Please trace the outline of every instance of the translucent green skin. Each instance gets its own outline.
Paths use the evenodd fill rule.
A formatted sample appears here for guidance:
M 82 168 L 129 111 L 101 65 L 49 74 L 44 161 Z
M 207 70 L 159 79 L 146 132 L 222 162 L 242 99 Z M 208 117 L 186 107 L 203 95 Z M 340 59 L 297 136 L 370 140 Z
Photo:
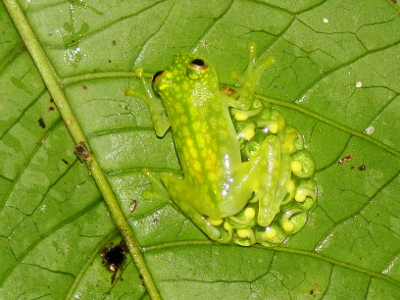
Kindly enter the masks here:
M 298 143 L 299 134 L 291 128 L 285 126 L 283 118 L 278 114 L 263 106 L 254 99 L 254 90 L 262 71 L 275 62 L 272 58 L 257 63 L 254 56 L 254 47 L 250 45 L 251 61 L 245 75 L 239 80 L 238 99 L 233 99 L 221 91 L 215 70 L 205 60 L 194 54 L 186 53 L 175 55 L 170 66 L 153 81 L 153 86 L 161 100 L 148 89 L 140 70 L 136 73 L 143 82 L 146 94 L 137 90 L 127 89 L 126 94 L 142 97 L 149 106 L 157 135 L 162 136 L 171 127 L 177 152 L 184 176 L 180 178 L 170 173 L 161 173 L 161 182 L 147 169 L 143 171 L 153 183 L 153 191 L 144 192 L 144 197 L 171 201 L 205 233 L 212 239 L 225 243 L 235 242 L 241 245 L 251 245 L 257 242 L 269 246 L 281 243 L 287 235 L 297 232 L 306 222 L 306 213 L 315 201 L 315 187 L 312 181 L 303 182 L 307 203 L 306 208 L 298 207 L 298 202 L 294 201 L 300 181 L 292 173 L 292 160 L 291 155 L 302 148 L 302 142 Z M 306 164 L 309 171 L 305 177 L 310 178 L 314 171 L 314 165 L 311 158 L 306 156 L 305 160 L 298 159 L 301 175 Z M 292 222 L 290 218 L 301 213 L 300 221 Z M 229 107 L 235 107 L 235 111 L 230 112 Z M 277 218 L 283 210 L 284 214 Z

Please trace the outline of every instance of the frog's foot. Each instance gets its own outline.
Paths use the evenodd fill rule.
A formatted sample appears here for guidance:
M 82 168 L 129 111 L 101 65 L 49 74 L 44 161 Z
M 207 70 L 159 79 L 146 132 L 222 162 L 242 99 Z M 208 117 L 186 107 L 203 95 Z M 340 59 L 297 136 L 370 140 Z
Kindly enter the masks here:
M 148 169 L 144 168 L 142 172 L 148 179 L 151 183 L 151 190 L 147 190 L 143 192 L 142 196 L 146 199 L 155 199 L 160 200 L 164 202 L 170 203 L 172 202 L 170 197 L 165 187 L 161 181 L 161 180 L 157 178 L 155 174 Z
M 256 60 L 256 50 L 255 43 L 249 43 L 248 46 L 250 56 L 250 60 L 246 70 L 243 75 L 239 76 L 236 72 L 232 72 L 231 76 L 236 80 L 237 78 L 236 89 L 222 88 L 222 93 L 225 97 L 229 106 L 236 108 L 240 110 L 249 110 L 253 106 L 255 98 L 254 96 L 255 92 L 256 85 L 258 84 L 262 72 L 267 68 L 271 66 L 275 63 L 275 59 L 273 57 L 269 57 L 264 60 Z
M 302 203 L 306 201 L 308 196 L 309 197 L 315 202 L 316 200 L 316 194 L 314 189 L 312 189 L 304 187 L 298 187 L 296 191 L 295 197 L 294 197 L 297 202 Z
M 148 106 L 155 104 L 151 101 L 155 98 L 154 94 L 150 88 L 150 86 L 146 83 L 143 72 L 143 69 L 139 68 L 135 70 L 135 76 L 139 78 L 142 84 L 137 88 L 136 89 L 130 88 L 126 88 L 125 91 L 125 95 L 127 96 L 138 97 L 144 100 Z
M 239 140 L 241 139 L 250 140 L 254 137 L 255 133 L 255 128 L 256 128 L 254 123 L 248 123 L 245 127 L 240 130 L 240 131 L 237 135 L 237 139 Z
M 256 220 L 256 216 L 257 204 L 249 204 L 240 212 L 233 216 L 222 219 L 217 223 L 213 221 L 212 222 L 214 226 L 220 226 L 220 230 L 225 234 L 216 241 L 223 243 L 230 243 L 234 242 L 240 245 L 245 246 L 249 246 L 254 244 L 257 242 L 253 228 L 257 224 Z
M 224 240 L 221 238 L 217 240 L 222 243 L 229 243 L 233 242 L 242 246 L 250 246 L 257 243 L 270 247 L 276 246 L 283 242 L 283 240 L 287 238 L 287 236 L 294 233 L 297 224 L 291 221 L 292 216 L 303 211 L 300 209 L 293 209 L 288 212 L 284 212 L 282 216 L 279 220 L 274 220 L 269 226 L 263 227 L 257 224 L 258 207 L 256 203 L 249 203 L 243 210 L 234 216 L 228 217 L 218 223 L 213 223 L 217 226 L 223 227 L 229 233 Z
M 291 165 L 292 173 L 297 177 L 303 179 L 311 178 L 315 172 L 315 164 L 313 160 L 313 159 L 309 153 L 303 150 L 302 151 L 298 151 L 292 154 L 292 160 Z
M 259 114 L 262 110 L 262 106 L 258 108 L 247 110 L 243 110 L 235 108 L 232 108 L 231 111 L 232 116 L 234 117 L 236 121 L 245 121 L 249 119 L 250 118 L 254 117 Z
M 281 243 L 289 236 L 296 233 L 302 229 L 307 222 L 309 210 L 313 207 L 316 201 L 315 182 L 311 179 L 304 180 L 292 179 L 288 185 L 288 191 L 287 198 L 283 200 L 279 209 L 272 221 L 268 226 L 256 226 L 255 230 L 257 242 L 268 247 L 275 246 Z
M 275 60 L 272 56 L 264 60 L 256 60 L 256 48 L 255 43 L 248 43 L 249 56 L 250 60 L 246 70 L 243 75 L 239 77 L 236 86 L 238 87 L 239 91 L 240 98 L 237 100 L 236 107 L 239 107 L 244 110 L 247 110 L 253 105 L 255 89 L 259 81 L 262 72 L 267 68 L 275 64 Z
M 268 247 L 273 247 L 280 244 L 291 235 L 299 231 L 305 224 L 307 220 L 307 210 L 304 210 L 301 206 L 297 207 L 291 206 L 291 209 L 287 211 L 281 210 L 270 225 L 266 226 L 261 226 L 258 224 L 248 228 L 235 228 L 233 241 L 242 246 L 247 246 L 258 243 Z
M 225 240 L 221 238 L 217 240 L 222 243 L 228 243 L 233 242 L 242 246 L 250 246 L 256 243 L 258 243 L 268 247 L 273 247 L 280 244 L 290 235 L 301 229 L 304 225 L 307 219 L 306 211 L 300 207 L 295 207 L 291 206 L 290 210 L 284 211 L 283 209 L 269 226 L 261 226 L 257 223 L 258 207 L 257 203 L 249 203 L 243 210 L 234 216 L 228 217 L 218 223 L 212 223 L 220 227 L 223 223 L 223 228 L 230 234 L 226 236 Z
M 248 203 L 242 211 L 233 216 L 222 219 L 215 220 L 207 219 L 212 225 L 218 227 L 220 231 L 223 235 L 216 240 L 222 243 L 229 243 L 233 242 L 242 246 L 249 246 L 258 243 L 268 247 L 273 247 L 277 246 L 290 236 L 302 229 L 306 223 L 308 218 L 308 212 L 313 206 L 316 200 L 315 183 L 311 179 L 307 180 L 302 180 L 298 182 L 290 181 L 291 191 L 292 197 L 288 200 L 283 201 L 272 221 L 268 226 L 261 226 L 257 221 L 257 216 L 260 215 L 258 201 L 252 201 L 258 199 L 257 194 Z

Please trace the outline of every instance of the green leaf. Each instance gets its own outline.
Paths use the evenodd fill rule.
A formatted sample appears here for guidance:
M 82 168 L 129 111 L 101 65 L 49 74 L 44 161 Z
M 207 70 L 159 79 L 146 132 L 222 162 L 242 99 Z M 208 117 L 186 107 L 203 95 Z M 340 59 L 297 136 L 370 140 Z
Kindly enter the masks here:
M 13 0 L 3 0 L 0 6 L 0 112 L 0 293 L 0 299 L 157 299 L 157 288 L 164 299 L 397 299 L 400 292 L 400 202 L 400 138 L 400 101 L 400 20 L 399 7 L 389 0 L 227 1 L 59 1 L 21 1 L 20 5 L 34 34 L 30 34 Z M 300 130 L 317 165 L 316 181 L 320 196 L 305 228 L 277 248 L 227 246 L 211 242 L 187 219 L 164 202 L 142 200 L 141 193 L 150 186 L 141 172 L 143 166 L 156 171 L 179 170 L 171 135 L 159 140 L 154 133 L 147 108 L 140 99 L 124 96 L 125 87 L 139 85 L 131 70 L 141 66 L 148 74 L 163 69 L 175 53 L 193 51 L 207 58 L 215 67 L 222 83 L 231 84 L 230 71 L 243 72 L 248 61 L 247 44 L 250 40 L 257 43 L 259 57 L 275 56 L 277 63 L 262 75 L 258 89 L 260 98 L 270 102 L 286 118 L 286 122 Z M 131 236 L 131 230 L 135 236 L 128 240 L 131 253 L 113 283 L 100 255 L 103 248 Z M 74 155 L 74 147 L 83 140 L 92 152 L 85 165 Z M 338 164 L 339 160 L 351 154 L 353 161 Z M 138 205 L 132 213 L 129 209 L 135 199 Z

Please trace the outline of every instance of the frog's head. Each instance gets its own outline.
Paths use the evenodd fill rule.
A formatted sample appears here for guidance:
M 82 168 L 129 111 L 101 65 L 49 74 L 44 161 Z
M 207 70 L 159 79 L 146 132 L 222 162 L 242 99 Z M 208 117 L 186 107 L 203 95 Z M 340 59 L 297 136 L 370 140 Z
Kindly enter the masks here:
M 160 71 L 154 74 L 152 81 L 153 89 L 162 96 L 170 96 L 179 94 L 183 94 L 187 91 L 194 91 L 199 89 L 203 90 L 208 90 L 210 91 L 219 89 L 218 80 L 216 73 L 213 67 L 207 63 L 208 62 L 196 54 L 190 53 L 184 53 L 175 55 L 172 62 L 164 71 Z

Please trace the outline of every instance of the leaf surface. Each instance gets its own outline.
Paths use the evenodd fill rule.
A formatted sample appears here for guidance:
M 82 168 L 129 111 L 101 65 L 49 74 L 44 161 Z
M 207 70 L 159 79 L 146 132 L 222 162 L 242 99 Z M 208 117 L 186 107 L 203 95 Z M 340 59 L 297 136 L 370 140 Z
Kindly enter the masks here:
M 19 3 L 57 77 L 58 83 L 101 166 L 127 220 L 142 247 L 146 263 L 164 299 L 383 299 L 396 299 L 400 293 L 399 251 L 400 247 L 400 138 L 400 81 L 400 18 L 398 6 L 386 0 L 268 1 L 69 1 L 28 1 Z M 259 58 L 273 55 L 278 63 L 264 72 L 257 90 L 259 95 L 268 97 L 276 110 L 304 135 L 307 148 L 317 163 L 316 181 L 320 196 L 305 228 L 278 248 L 226 246 L 211 242 L 193 224 L 167 204 L 156 200 L 143 200 L 140 194 L 150 186 L 140 170 L 145 167 L 155 171 L 180 171 L 171 134 L 160 140 L 155 135 L 147 108 L 141 99 L 124 96 L 124 88 L 139 86 L 131 71 L 140 66 L 150 74 L 166 67 L 175 53 L 195 51 L 214 65 L 223 84 L 231 84 L 230 71 L 242 72 L 248 63 L 247 42 L 256 42 Z M 3 0 L 0 6 L 0 113 L 0 266 L 0 299 L 150 299 L 131 258 L 126 262 L 113 284 L 100 256 L 101 249 L 121 240 L 97 186 L 86 166 L 75 157 L 75 144 L 37 68 L 9 16 Z M 353 161 L 339 164 L 340 159 L 351 154 Z M 138 207 L 131 213 L 130 208 L 135 199 Z

